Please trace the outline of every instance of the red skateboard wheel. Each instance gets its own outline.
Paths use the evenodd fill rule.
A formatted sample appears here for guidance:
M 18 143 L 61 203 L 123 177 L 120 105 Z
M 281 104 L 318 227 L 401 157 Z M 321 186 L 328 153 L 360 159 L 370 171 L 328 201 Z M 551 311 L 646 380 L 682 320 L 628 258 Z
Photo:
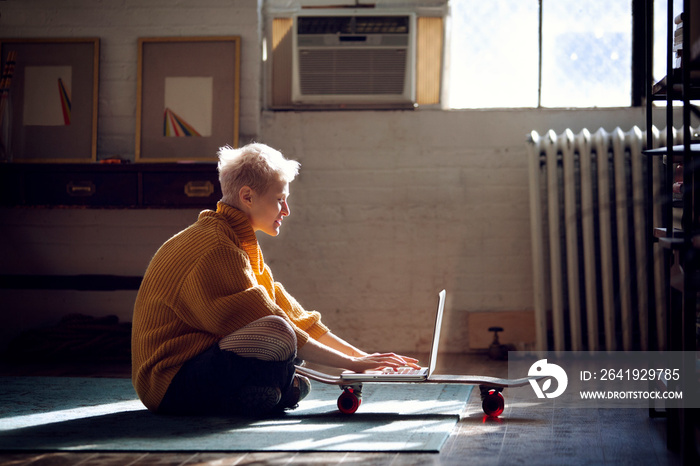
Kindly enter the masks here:
M 337 401 L 337 406 L 341 413 L 346 414 L 352 414 L 356 412 L 359 407 L 361 403 L 361 398 L 351 389 L 346 389 L 339 397 Z
M 504 398 L 500 392 L 492 388 L 483 398 L 482 405 L 483 412 L 489 416 L 496 417 L 503 413 L 505 405 Z

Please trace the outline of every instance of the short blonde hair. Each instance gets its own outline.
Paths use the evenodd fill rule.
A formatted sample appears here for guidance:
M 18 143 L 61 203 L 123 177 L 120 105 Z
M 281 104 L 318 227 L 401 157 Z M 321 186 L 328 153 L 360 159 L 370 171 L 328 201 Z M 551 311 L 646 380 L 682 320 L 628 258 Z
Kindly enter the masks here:
M 278 181 L 291 182 L 298 175 L 300 164 L 296 161 L 286 159 L 281 152 L 261 143 L 252 143 L 237 149 L 227 146 L 220 148 L 218 154 L 219 160 L 218 165 L 219 177 L 222 193 L 222 202 L 230 205 L 237 206 L 240 189 L 247 186 L 259 194 L 265 194 L 272 183 Z

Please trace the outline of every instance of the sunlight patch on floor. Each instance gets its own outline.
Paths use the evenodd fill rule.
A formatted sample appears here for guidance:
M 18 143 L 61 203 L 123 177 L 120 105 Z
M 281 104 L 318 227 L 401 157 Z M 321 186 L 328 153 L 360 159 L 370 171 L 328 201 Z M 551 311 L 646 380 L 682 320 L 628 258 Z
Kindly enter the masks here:
M 120 412 L 125 412 L 143 410 L 147 410 L 139 400 L 129 400 L 113 403 L 101 404 L 92 406 L 78 407 L 63 410 L 51 411 L 41 413 L 15 416 L 0 419 L 0 431 L 6 431 L 74 420 L 113 414 Z

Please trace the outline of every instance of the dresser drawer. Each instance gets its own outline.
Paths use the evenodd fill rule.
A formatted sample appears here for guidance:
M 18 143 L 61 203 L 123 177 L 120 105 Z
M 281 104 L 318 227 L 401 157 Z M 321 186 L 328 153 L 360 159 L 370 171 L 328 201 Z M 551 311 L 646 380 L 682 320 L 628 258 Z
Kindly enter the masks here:
M 217 171 L 194 171 L 192 172 L 144 172 L 142 176 L 143 206 L 159 206 L 163 207 L 180 206 L 215 208 L 216 203 L 222 198 Z
M 25 175 L 24 186 L 25 202 L 30 205 L 70 205 L 103 206 L 115 205 L 120 206 L 133 206 L 138 205 L 138 173 L 119 173 L 76 171 L 61 171 L 59 172 L 37 172 Z
M 0 206 L 55 206 L 107 208 L 214 208 L 221 197 L 216 163 L 169 164 L 111 164 L 107 163 L 75 164 L 46 164 L 9 163 L 0 165 Z

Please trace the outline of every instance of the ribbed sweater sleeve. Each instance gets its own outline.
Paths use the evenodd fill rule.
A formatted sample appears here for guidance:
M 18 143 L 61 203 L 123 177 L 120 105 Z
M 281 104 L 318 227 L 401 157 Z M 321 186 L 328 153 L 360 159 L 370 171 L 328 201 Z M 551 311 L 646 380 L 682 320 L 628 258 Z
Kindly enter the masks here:
M 282 306 L 278 305 L 268 290 L 273 290 L 270 273 L 263 273 L 260 277 L 256 277 L 246 256 L 242 251 L 229 247 L 218 247 L 209 251 L 198 259 L 184 281 L 176 307 L 179 317 L 188 325 L 222 337 L 266 315 L 274 314 L 289 320 L 296 332 L 299 348 L 310 338 L 305 329 L 311 327 L 320 320 L 320 315 L 304 311 L 300 306 L 294 309 L 288 300 L 281 300 Z
M 275 282 L 276 300 L 279 306 L 286 310 L 286 312 L 294 322 L 296 326 L 308 333 L 312 338 L 317 339 L 328 332 L 328 328 L 320 322 L 321 315 L 317 312 L 307 312 L 292 296 L 287 293 L 282 284 Z

